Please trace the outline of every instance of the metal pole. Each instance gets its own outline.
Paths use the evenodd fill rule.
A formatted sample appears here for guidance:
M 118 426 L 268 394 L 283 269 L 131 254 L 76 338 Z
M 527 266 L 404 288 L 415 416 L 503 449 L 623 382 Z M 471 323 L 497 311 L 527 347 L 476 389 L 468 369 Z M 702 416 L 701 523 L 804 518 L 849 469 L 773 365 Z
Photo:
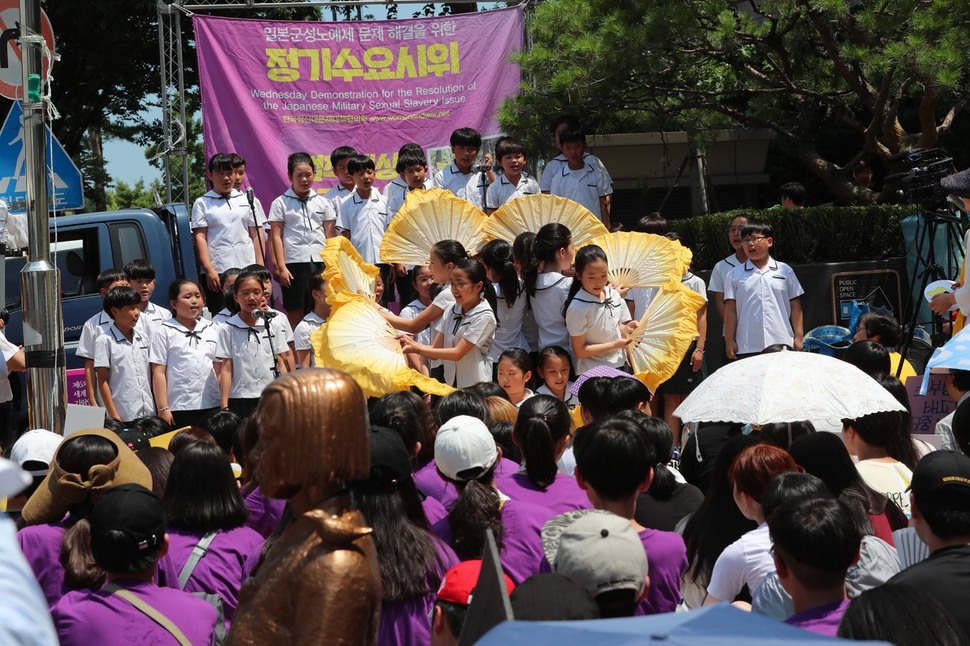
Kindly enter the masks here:
M 27 367 L 28 413 L 30 428 L 44 428 L 62 435 L 67 402 L 62 309 L 60 299 L 60 274 L 50 260 L 48 203 L 51 179 L 47 164 L 46 113 L 43 95 L 42 69 L 44 41 L 41 35 L 40 0 L 20 0 L 21 37 L 20 42 L 23 65 L 23 130 L 27 184 L 28 260 L 22 272 L 24 342 Z

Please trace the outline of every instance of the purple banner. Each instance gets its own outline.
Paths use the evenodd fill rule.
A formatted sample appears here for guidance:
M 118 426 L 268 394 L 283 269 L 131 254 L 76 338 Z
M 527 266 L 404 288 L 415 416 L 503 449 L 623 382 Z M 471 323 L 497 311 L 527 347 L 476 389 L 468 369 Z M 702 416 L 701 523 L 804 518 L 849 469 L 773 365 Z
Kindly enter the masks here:
M 396 153 L 403 143 L 418 142 L 429 156 L 429 173 L 452 162 L 448 140 L 453 129 L 475 127 L 487 140 L 500 134 L 496 116 L 502 100 L 517 91 L 520 78 L 518 67 L 509 62 L 510 54 L 522 47 L 522 9 L 513 8 L 453 16 L 407 20 L 323 22 L 286 22 L 194 16 L 199 69 L 206 157 L 219 152 L 237 152 L 246 159 L 248 179 L 265 207 L 289 186 L 285 164 L 288 154 L 302 150 L 314 157 L 317 171 L 315 189 L 322 192 L 336 183 L 329 161 L 330 151 L 345 144 L 375 158 L 378 182 L 383 184 L 395 178 Z

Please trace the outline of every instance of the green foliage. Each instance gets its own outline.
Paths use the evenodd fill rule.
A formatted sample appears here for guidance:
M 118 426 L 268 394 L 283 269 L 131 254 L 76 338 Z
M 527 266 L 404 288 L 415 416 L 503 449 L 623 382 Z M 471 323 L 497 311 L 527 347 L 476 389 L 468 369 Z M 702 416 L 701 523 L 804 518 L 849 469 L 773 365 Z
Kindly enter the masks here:
M 140 179 L 132 186 L 123 181 L 116 182 L 114 189 L 107 192 L 107 210 L 114 210 L 128 208 L 153 208 L 156 204 L 155 193 L 162 195 L 164 190 L 160 180 L 155 180 L 151 186 L 146 186 L 144 179 Z
M 914 207 L 881 205 L 861 207 L 815 207 L 800 209 L 735 210 L 673 221 L 670 227 L 682 236 L 693 252 L 693 267 L 697 270 L 711 269 L 715 263 L 733 252 L 727 240 L 727 228 L 733 218 L 740 215 L 770 223 L 774 230 L 773 256 L 790 264 L 820 263 L 877 260 L 905 255 L 905 247 L 899 220 L 913 213 Z

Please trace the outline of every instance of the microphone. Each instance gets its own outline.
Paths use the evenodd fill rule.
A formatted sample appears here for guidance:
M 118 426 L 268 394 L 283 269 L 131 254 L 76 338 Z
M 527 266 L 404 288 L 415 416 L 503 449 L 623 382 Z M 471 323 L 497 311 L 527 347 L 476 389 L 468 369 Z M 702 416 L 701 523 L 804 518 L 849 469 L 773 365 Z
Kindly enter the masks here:
M 263 319 L 267 322 L 278 316 L 277 312 L 269 310 L 268 311 L 260 310 L 253 310 L 253 316 L 259 319 Z
M 255 201 L 254 192 L 251 186 L 246 189 L 246 194 L 247 200 L 251 209 L 254 209 L 254 199 Z

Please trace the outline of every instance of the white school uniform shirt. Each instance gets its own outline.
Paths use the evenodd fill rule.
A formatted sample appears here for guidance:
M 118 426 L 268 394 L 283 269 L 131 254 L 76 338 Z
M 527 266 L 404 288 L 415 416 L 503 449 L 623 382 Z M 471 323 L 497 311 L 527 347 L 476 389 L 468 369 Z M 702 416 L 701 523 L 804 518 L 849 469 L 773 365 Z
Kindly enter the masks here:
M 291 187 L 273 201 L 270 208 L 269 222 L 283 222 L 282 234 L 285 262 L 292 263 L 321 262 L 320 254 L 326 243 L 324 228 L 324 222 L 336 220 L 336 211 L 332 203 L 321 195 L 311 190 L 306 198 L 299 197 Z
M 151 339 L 160 326 L 172 318 L 172 314 L 168 309 L 159 306 L 150 301 L 145 310 L 141 313 L 137 322 L 136 327 L 140 328 L 145 334 L 150 342 Z
M 526 195 L 540 194 L 539 183 L 526 173 L 522 171 L 518 184 L 514 184 L 503 174 L 498 175 L 495 182 L 488 186 L 486 197 L 486 207 L 490 209 L 497 209 L 508 201 Z
M 498 326 L 496 330 L 494 341 L 490 355 L 493 362 L 497 362 L 503 351 L 512 348 L 518 348 L 528 351 L 530 346 L 524 336 L 522 326 L 528 303 L 528 299 L 521 280 L 518 284 L 519 292 L 512 306 L 509 307 L 502 293 L 501 286 L 497 283 L 492 283 L 497 295 L 497 312 Z
M 369 198 L 364 199 L 355 190 L 339 209 L 336 224 L 337 229 L 341 231 L 349 231 L 351 242 L 366 263 L 377 264 L 381 262 L 379 255 L 381 243 L 391 219 L 385 198 L 373 187 Z
M 564 154 L 560 154 L 548 161 L 545 166 L 539 180 L 540 190 L 544 193 L 549 193 L 552 179 L 554 172 L 560 170 L 560 165 L 568 165 L 568 161 Z M 591 153 L 587 152 L 584 155 L 584 161 L 598 168 L 605 177 L 608 184 L 612 186 L 613 182 L 612 178 L 602 161 L 596 156 Z
M 354 188 L 348 189 L 338 182 L 337 185 L 330 189 L 324 196 L 325 199 L 329 200 L 334 208 L 335 213 L 339 214 L 340 207 L 350 196 L 354 192 Z
M 403 206 L 406 199 L 413 191 L 407 187 L 404 191 L 398 191 L 391 195 L 385 194 L 385 198 L 387 201 L 387 205 L 388 211 L 392 217 L 398 213 Z M 424 189 L 432 188 L 431 180 L 426 180 L 423 185 Z
M 400 313 L 400 317 L 410 320 L 414 319 L 428 308 L 420 300 L 415 299 L 402 309 Z M 427 345 L 432 345 L 434 338 L 434 334 L 433 325 L 413 335 L 416 342 Z
M 2 356 L 2 361 L 0 361 L 0 403 L 12 402 L 13 394 L 9 379 L 9 371 L 6 362 L 13 358 L 19 350 L 19 347 L 8 341 L 4 335 L 0 332 L 0 356 Z
M 103 310 L 96 313 L 84 323 L 77 347 L 76 351 L 76 355 L 85 359 L 94 359 L 96 339 L 106 332 L 108 326 L 112 325 L 113 321 L 109 315 Z
M 471 203 L 480 209 L 483 209 L 483 193 L 487 186 L 487 180 L 483 172 L 476 172 L 462 173 L 454 162 L 447 167 L 440 170 L 434 175 L 432 183 L 434 187 L 442 188 Z
M 228 268 L 248 266 L 255 263 L 255 252 L 248 228 L 257 226 L 246 198 L 245 194 L 233 189 L 229 196 L 225 197 L 214 191 L 209 191 L 195 201 L 192 211 L 191 222 L 191 230 L 205 229 L 211 264 L 216 272 L 221 273 Z
M 155 407 L 150 382 L 149 359 L 149 350 L 146 337 L 136 326 L 130 342 L 113 323 L 95 342 L 94 369 L 107 368 L 109 371 L 108 382 L 113 402 L 122 421 L 128 421 L 155 414 Z
M 192 331 L 172 317 L 156 329 L 149 342 L 149 363 L 165 366 L 168 407 L 175 411 L 187 411 L 218 407 L 220 403 L 220 392 L 214 368 L 220 325 L 200 318 Z
M 568 164 L 559 165 L 558 169 L 551 169 L 552 175 L 550 186 L 550 194 L 570 199 L 582 205 L 592 212 L 598 219 L 602 219 L 602 213 L 600 198 L 612 194 L 612 188 L 604 174 L 595 166 L 584 160 L 584 164 L 580 169 L 574 170 L 569 168 Z
M 530 297 L 530 302 L 538 329 L 538 342 L 540 349 L 552 345 L 559 345 L 572 356 L 572 350 L 562 310 L 573 280 L 557 272 L 548 272 L 537 275 L 534 295 Z
M 436 330 L 444 335 L 443 348 L 454 348 L 462 338 L 475 346 L 458 361 L 443 361 L 445 382 L 462 389 L 483 381 L 487 382 L 492 380 L 492 362 L 489 354 L 496 330 L 496 320 L 493 312 L 487 301 L 483 300 L 467 312 L 463 312 L 460 306 L 456 304 L 444 313 L 436 325 Z
M 565 322 L 570 337 L 583 336 L 587 345 L 617 341 L 622 336 L 618 326 L 621 322 L 629 320 L 629 312 L 625 302 L 612 287 L 606 286 L 603 297 L 599 298 L 581 288 L 570 303 L 566 311 Z M 584 358 L 577 359 L 576 366 L 577 373 L 581 374 L 597 366 L 606 365 L 616 368 L 622 367 L 626 362 L 626 352 L 622 349 L 615 349 L 606 353 Z
M 231 311 L 227 308 L 224 308 L 221 310 L 212 317 L 212 322 L 218 324 L 223 324 L 230 319 L 233 315 Z
M 311 351 L 310 358 L 310 367 L 315 366 L 315 358 L 311 341 L 311 336 L 325 321 L 314 312 L 312 311 L 305 315 L 294 331 L 294 348 L 298 351 Z
M 270 336 L 274 334 L 272 324 L 268 331 L 262 319 L 256 319 L 255 326 L 250 326 L 241 319 L 240 315 L 236 314 L 219 327 L 219 339 L 216 352 L 216 360 L 232 360 L 232 382 L 229 395 L 231 399 L 256 398 L 261 396 L 263 389 L 274 380 L 273 367 L 274 361 L 270 346 Z M 278 356 L 287 350 L 285 339 L 276 336 L 272 341 L 273 349 Z
M 573 385 L 573 381 L 568 381 L 566 385 L 565 398 L 562 402 L 571 410 L 579 406 L 579 402 L 578 398 L 571 394 L 570 389 Z M 535 394 L 540 395 L 546 395 L 558 399 L 558 398 L 544 382 L 543 384 L 536 389 Z
M 749 260 L 732 271 L 725 283 L 724 299 L 736 301 L 737 322 L 735 339 L 738 353 L 756 353 L 771 345 L 781 343 L 792 345 L 794 334 L 791 324 L 791 300 L 805 294 L 793 270 L 788 265 L 769 257 L 764 269 L 760 270 Z
M 708 287 L 708 291 L 716 293 L 724 293 L 726 279 L 735 268 L 744 263 L 737 259 L 736 255 L 733 253 L 725 258 L 717 262 L 712 270 Z
M 383 187 L 382 193 L 387 201 L 389 206 L 392 204 L 398 204 L 398 209 L 404 200 L 404 196 L 407 192 L 409 187 L 404 178 L 399 175 Z
M 270 320 L 270 329 L 273 339 L 274 347 L 277 353 L 284 352 L 289 349 L 288 347 L 280 348 L 276 343 L 276 338 L 282 338 L 288 344 L 294 343 L 295 338 L 293 329 L 289 322 L 285 313 L 269 307 L 269 312 L 275 312 L 276 316 Z

